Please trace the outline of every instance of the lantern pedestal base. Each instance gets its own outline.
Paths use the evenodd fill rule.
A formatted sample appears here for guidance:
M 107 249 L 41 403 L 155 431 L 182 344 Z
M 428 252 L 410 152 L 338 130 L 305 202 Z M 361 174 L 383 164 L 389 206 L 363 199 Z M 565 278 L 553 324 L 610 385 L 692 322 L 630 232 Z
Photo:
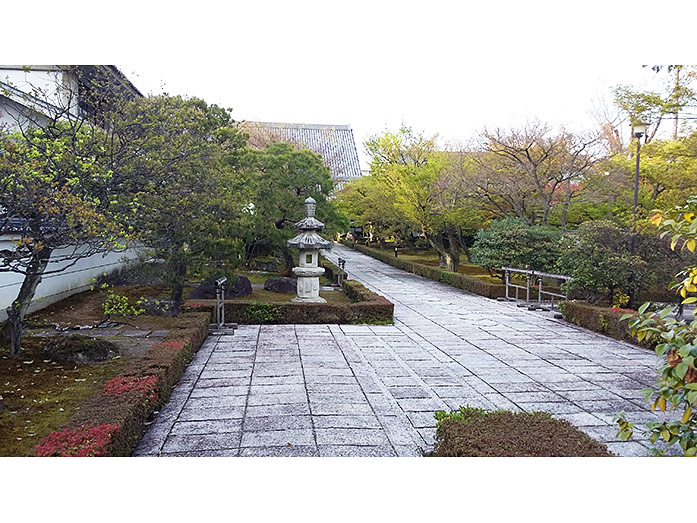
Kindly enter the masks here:
M 292 270 L 298 276 L 297 283 L 297 296 L 290 301 L 294 302 L 321 303 L 326 303 L 325 299 L 319 296 L 319 275 L 324 272 L 324 268 L 297 267 Z

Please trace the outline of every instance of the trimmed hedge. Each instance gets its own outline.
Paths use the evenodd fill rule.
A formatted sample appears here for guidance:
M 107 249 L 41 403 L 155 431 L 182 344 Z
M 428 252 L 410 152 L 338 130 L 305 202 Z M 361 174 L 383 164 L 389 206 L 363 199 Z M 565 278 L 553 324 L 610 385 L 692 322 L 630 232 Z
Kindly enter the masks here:
M 544 412 L 512 412 L 503 410 L 491 412 L 464 407 L 457 411 L 453 411 L 449 415 L 443 412 L 437 414 L 440 419 L 437 424 L 436 444 L 433 456 L 439 457 L 606 457 L 612 455 L 605 444 L 596 441 L 566 420 L 553 418 L 551 414 Z
M 620 318 L 625 314 L 632 311 L 626 309 L 602 307 L 593 305 L 583 301 L 567 301 L 563 303 L 563 316 L 565 320 L 585 328 L 608 336 L 623 341 L 649 348 L 653 348 L 653 345 L 646 342 L 647 341 L 640 342 L 631 335 L 628 325 L 628 321 L 620 321 Z
M 77 415 L 70 419 L 64 427 L 48 436 L 34 448 L 38 456 L 130 456 L 145 432 L 145 423 L 154 412 L 169 399 L 171 391 L 183 373 L 188 363 L 207 337 L 211 312 L 185 312 L 176 321 L 174 326 L 160 342 L 156 343 L 140 357 L 129 362 L 122 375 L 107 382 L 99 394 L 90 398 Z
M 357 281 L 348 280 L 343 282 L 343 290 L 353 302 L 348 304 L 312 303 L 272 303 L 232 300 L 225 300 L 225 318 L 227 322 L 242 324 L 347 324 L 393 323 L 394 304 L 382 296 L 370 291 Z M 215 300 L 187 301 L 182 310 L 214 312 Z
M 338 283 L 338 275 L 340 271 L 339 268 L 326 258 L 322 257 L 319 264 L 323 269 L 324 267 L 325 271 L 324 276 L 333 283 Z
M 392 252 L 383 252 L 362 245 L 344 241 L 343 244 L 347 246 L 355 249 L 362 253 L 372 257 L 399 269 L 421 276 L 450 285 L 454 287 L 480 295 L 489 298 L 505 297 L 505 285 L 486 282 L 472 276 L 443 270 L 438 268 L 412 262 L 404 260 L 394 256 Z

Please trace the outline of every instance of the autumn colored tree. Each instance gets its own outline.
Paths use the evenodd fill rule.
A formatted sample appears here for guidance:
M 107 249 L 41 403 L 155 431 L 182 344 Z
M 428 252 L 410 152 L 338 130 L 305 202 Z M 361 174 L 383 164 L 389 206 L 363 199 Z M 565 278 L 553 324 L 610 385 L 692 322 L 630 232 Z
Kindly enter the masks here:
M 455 272 L 459 264 L 462 226 L 470 227 L 471 213 L 466 212 L 462 204 L 463 188 L 453 177 L 449 168 L 451 160 L 448 154 L 438 150 L 435 137 L 427 137 L 420 133 L 416 133 L 406 126 L 395 133 L 389 132 L 373 137 L 366 142 L 366 149 L 371 156 L 371 173 L 383 190 L 393 194 L 395 207 L 413 227 L 417 229 L 438 253 L 446 269 Z M 477 215 L 474 220 L 479 221 Z
M 123 221 L 106 199 L 109 192 L 115 190 L 113 175 L 105 160 L 106 153 L 100 131 L 87 125 L 76 126 L 76 122 L 53 120 L 42 128 L 30 127 L 22 132 L 0 137 L 0 229 L 10 231 L 15 240 L 15 248 L 0 250 L 0 271 L 18 273 L 25 276 L 19 292 L 8 309 L 8 335 L 12 354 L 18 354 L 21 347 L 23 321 L 36 290 L 43 276 L 66 270 L 82 259 L 101 252 L 125 248 L 128 235 Z
M 639 341 L 646 340 L 655 344 L 655 351 L 659 358 L 657 383 L 643 390 L 645 400 L 651 403 L 651 410 L 682 412 L 682 417 L 666 421 L 646 423 L 646 432 L 652 445 L 663 439 L 663 448 L 654 448 L 654 453 L 662 455 L 669 446 L 679 445 L 685 456 L 697 456 L 697 362 L 697 320 L 689 321 L 670 317 L 673 307 L 668 307 L 658 312 L 649 311 L 650 303 L 644 303 L 636 313 L 625 315 L 622 319 L 627 320 L 633 334 Z M 685 204 L 676 207 L 670 211 L 655 214 L 652 221 L 662 229 L 661 236 L 670 239 L 670 249 L 694 254 L 697 249 L 697 197 L 690 197 Z M 697 302 L 697 265 L 693 262 L 680 272 L 671 287 L 680 295 L 682 305 Z M 633 436 L 635 423 L 627 420 L 623 411 L 615 419 L 619 427 L 618 435 L 623 442 Z
M 532 225 L 536 224 L 549 225 L 552 208 L 562 205 L 560 220 L 564 229 L 569 206 L 582 187 L 581 182 L 590 175 L 603 154 L 598 137 L 584 137 L 563 130 L 555 133 L 546 125 L 534 121 L 519 129 L 484 131 L 480 137 L 478 147 L 469 152 L 470 164 L 462 173 L 463 183 L 469 187 L 471 202 L 496 217 L 516 216 Z

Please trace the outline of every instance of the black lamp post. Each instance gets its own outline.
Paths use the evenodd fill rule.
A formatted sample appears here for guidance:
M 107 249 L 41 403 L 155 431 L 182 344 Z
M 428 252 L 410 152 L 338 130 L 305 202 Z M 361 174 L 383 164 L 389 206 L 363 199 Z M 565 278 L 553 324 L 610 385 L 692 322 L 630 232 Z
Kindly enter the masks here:
M 636 255 L 636 242 L 637 238 L 636 231 L 638 203 L 639 179 L 640 153 L 641 139 L 644 135 L 646 133 L 647 125 L 643 123 L 637 123 L 633 125 L 633 133 L 637 140 L 636 167 L 635 171 L 634 190 L 633 217 L 633 225 L 630 249 L 632 255 Z M 630 309 L 634 308 L 635 289 L 634 288 L 634 276 L 633 272 L 630 276 L 630 286 L 629 303 L 628 305 Z

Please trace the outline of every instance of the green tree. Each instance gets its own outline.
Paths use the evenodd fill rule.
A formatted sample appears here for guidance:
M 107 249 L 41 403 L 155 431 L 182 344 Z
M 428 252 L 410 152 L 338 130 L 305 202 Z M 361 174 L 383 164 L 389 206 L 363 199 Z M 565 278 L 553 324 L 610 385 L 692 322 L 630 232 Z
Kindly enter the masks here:
M 385 191 L 375 176 L 367 175 L 351 181 L 344 186 L 336 195 L 336 207 L 339 212 L 353 220 L 353 225 L 363 227 L 364 234 L 372 241 L 379 241 L 382 246 L 385 239 L 394 236 L 404 241 L 410 231 L 404 229 L 410 229 L 403 216 L 396 208 L 394 192 Z
M 42 127 L 30 127 L 16 134 L 0 136 L 0 229 L 10 229 L 15 239 L 15 248 L 0 250 L 0 272 L 17 272 L 25 277 L 18 294 L 8 309 L 8 334 L 12 355 L 20 352 L 24 318 L 43 276 L 66 270 L 79 260 L 97 253 L 126 248 L 127 231 L 121 217 L 109 203 L 108 194 L 119 189 L 114 184 L 114 177 L 106 159 L 108 152 L 104 147 L 103 132 L 86 122 L 54 118 Z
M 524 220 L 511 217 L 491 222 L 488 228 L 480 230 L 477 234 L 472 250 L 472 261 L 490 271 L 504 267 L 510 267 L 549 272 L 553 270 L 559 254 L 559 243 L 561 232 L 551 227 L 531 226 Z
M 649 131 L 646 136 L 646 143 L 651 142 L 656 135 L 664 118 L 668 115 L 673 115 L 674 120 L 673 133 L 673 140 L 678 140 L 678 125 L 680 112 L 695 100 L 696 91 L 693 84 L 696 77 L 694 66 L 674 65 L 655 65 L 651 68 L 658 73 L 665 72 L 672 75 L 663 92 L 647 91 L 638 91 L 630 86 L 620 85 L 614 88 L 615 103 L 620 109 L 629 115 L 633 136 L 634 132 L 633 126 L 638 123 L 651 124 Z
M 450 169 L 451 162 L 448 154 L 437 149 L 436 137 L 426 137 L 421 133 L 416 133 L 404 126 L 396 133 L 389 132 L 373 137 L 366 142 L 366 149 L 371 156 L 371 173 L 383 190 L 393 195 L 395 207 L 411 225 L 419 231 L 439 254 L 446 270 L 455 272 L 459 263 L 462 226 L 471 226 L 470 219 L 479 219 L 462 210 L 462 185 L 454 182 Z
M 133 229 L 138 231 L 140 239 L 156 258 L 164 261 L 168 269 L 164 276 L 171 288 L 171 298 L 177 305 L 183 301 L 183 288 L 190 265 L 223 254 L 231 255 L 231 264 L 237 260 L 233 231 L 243 212 L 243 205 L 239 199 L 238 171 L 247 137 L 235 128 L 229 111 L 196 98 L 163 95 L 138 100 L 125 108 L 123 120 L 120 124 L 119 133 L 125 145 L 123 176 L 135 189 L 129 194 L 114 194 L 115 202 L 120 203 Z
M 304 216 L 304 200 L 308 197 L 314 198 L 317 203 L 317 217 L 327 225 L 326 233 L 330 235 L 334 232 L 344 230 L 348 225 L 348 219 L 337 212 L 329 197 L 333 187 L 330 171 L 323 163 L 321 157 L 309 150 L 297 150 L 289 143 L 278 142 L 267 145 L 264 149 L 250 149 L 246 151 L 244 161 L 246 173 L 245 180 L 251 191 L 246 194 L 246 212 L 238 230 L 245 243 L 246 260 L 280 251 L 284 257 L 287 273 L 293 266 L 292 253 L 287 249 L 286 241 L 296 234 L 293 225 Z

